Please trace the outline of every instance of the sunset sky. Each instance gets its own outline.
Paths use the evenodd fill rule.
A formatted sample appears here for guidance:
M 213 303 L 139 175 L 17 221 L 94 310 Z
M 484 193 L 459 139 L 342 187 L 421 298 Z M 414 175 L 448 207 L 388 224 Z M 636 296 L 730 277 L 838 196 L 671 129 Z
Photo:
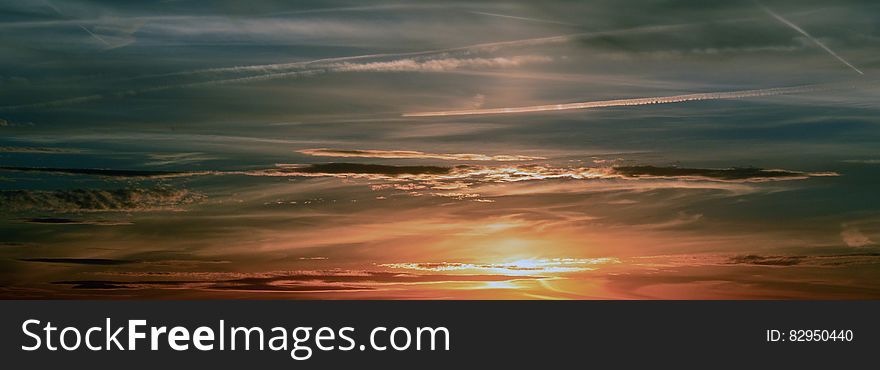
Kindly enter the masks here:
M 880 299 L 880 84 L 880 4 L 874 1 L 528 1 L 159 1 L 36 0 L 0 2 L 0 288 L 1 298 L 200 299 Z

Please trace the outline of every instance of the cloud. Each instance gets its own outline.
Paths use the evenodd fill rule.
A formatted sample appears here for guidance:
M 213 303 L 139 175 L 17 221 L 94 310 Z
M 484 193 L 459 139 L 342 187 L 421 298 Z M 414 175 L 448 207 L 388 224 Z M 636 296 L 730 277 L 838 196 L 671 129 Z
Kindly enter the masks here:
M 860 229 L 854 226 L 851 226 L 844 224 L 840 235 L 842 239 L 847 246 L 854 247 L 864 247 L 869 246 L 875 244 L 872 240 L 862 233 Z
M 476 52 L 495 51 L 502 48 L 539 45 L 551 43 L 564 43 L 575 39 L 579 36 L 594 35 L 592 34 L 570 34 L 556 36 L 522 39 L 507 41 L 484 43 L 452 48 L 417 51 L 413 52 L 369 54 L 317 59 L 308 61 L 285 63 L 262 64 L 212 68 L 142 76 L 139 78 L 168 77 L 207 74 L 236 73 L 259 73 L 271 75 L 310 68 L 319 68 L 367 65 L 380 66 L 392 66 L 392 64 L 374 64 L 378 63 L 391 63 L 402 62 L 414 67 L 418 61 L 429 61 L 432 55 L 443 56 L 455 53 L 470 54 Z M 552 60 L 548 57 L 524 56 L 526 57 L 515 57 L 521 62 L 546 62 Z M 485 65 L 487 61 L 495 59 L 495 63 L 509 64 L 516 59 L 498 60 L 497 58 L 483 59 L 470 58 L 472 63 Z M 368 62 L 363 64 L 353 64 L 349 61 L 377 59 L 400 58 L 396 60 L 386 61 Z M 637 31 L 643 28 L 635 28 L 618 31 L 610 31 L 606 33 Z M 459 64 L 451 58 L 441 58 L 441 60 L 447 60 L 446 64 Z M 605 33 L 595 33 L 595 35 L 604 35 Z
M 48 154 L 68 154 L 83 153 L 84 151 L 80 149 L 68 148 L 37 147 L 30 147 L 8 146 L 0 146 L 0 153 L 25 153 Z
M 466 161 L 525 161 L 545 159 L 544 157 L 517 155 L 491 155 L 460 153 L 453 154 L 431 153 L 416 151 L 390 150 L 364 150 L 354 149 L 350 150 L 342 149 L 319 148 L 317 149 L 309 149 L 299 150 L 298 152 L 314 156 L 337 157 L 374 158 L 401 159 L 436 159 Z
M 753 265 L 776 266 L 791 266 L 800 264 L 806 257 L 802 256 L 770 256 L 748 255 L 736 256 L 729 259 L 729 264 L 744 264 Z
M 132 225 L 132 222 L 123 220 L 78 220 L 66 218 L 50 217 L 44 217 L 42 218 L 28 218 L 22 219 L 23 222 L 35 224 L 69 225 L 86 225 L 109 226 L 128 225 Z
M 750 98 L 780 95 L 805 93 L 819 90 L 820 86 L 796 86 L 794 87 L 785 87 L 723 92 L 701 93 L 667 96 L 609 100 L 543 105 L 495 108 L 418 112 L 404 113 L 402 117 L 432 117 L 508 114 L 587 109 L 610 107 L 681 103 L 684 102 L 710 100 Z
M 130 264 L 133 263 L 137 263 L 137 261 L 110 259 L 88 258 L 26 258 L 19 261 L 28 262 L 46 263 L 57 264 L 91 265 L 109 266 Z
M 442 175 L 450 172 L 451 168 L 447 167 L 431 166 L 400 166 L 350 163 L 325 163 L 327 164 L 295 165 L 281 165 L 285 172 L 289 170 L 293 174 L 320 175 L 381 175 L 388 176 L 411 175 Z
M 857 265 L 864 264 L 880 264 L 880 253 L 856 253 L 854 254 L 812 255 L 773 255 L 769 256 L 755 255 L 745 255 L 730 257 L 725 264 L 739 265 L 782 266 L 823 266 L 828 267 Z
M 9 127 L 30 126 L 34 126 L 34 123 L 30 122 L 17 122 L 2 118 L 0 118 L 0 127 Z
M 151 161 L 144 164 L 148 166 L 157 166 L 176 165 L 196 163 L 220 159 L 220 157 L 204 154 L 206 153 L 194 152 L 189 153 L 159 153 L 147 154 Z
M 105 289 L 109 290 L 120 289 L 127 289 L 128 286 L 121 284 L 116 284 L 112 282 L 104 281 L 59 281 L 54 284 L 71 285 L 73 289 L 101 290 Z
M 166 210 L 193 203 L 205 197 L 200 194 L 181 189 L 176 189 L 165 186 L 158 186 L 150 188 L 133 188 L 100 190 L 94 189 L 57 190 L 53 191 L 29 190 L 0 190 L 0 199 L 6 211 L 22 211 L 37 210 L 61 212 L 132 211 Z
M 639 180 L 663 179 L 667 180 L 742 183 L 795 180 L 803 180 L 813 177 L 840 176 L 833 172 L 805 172 L 777 169 L 743 168 L 697 168 L 663 167 L 646 165 L 636 166 L 562 167 L 533 164 L 519 164 L 498 166 L 464 165 L 451 166 L 415 165 L 408 166 L 334 162 L 317 164 L 276 164 L 275 168 L 251 170 L 209 171 L 196 171 L 184 172 L 103 169 L 0 167 L 0 170 L 28 171 L 127 178 L 170 178 L 196 176 L 308 177 L 326 177 L 349 178 L 397 182 L 409 180 L 409 184 L 391 184 L 387 186 L 402 190 L 409 189 L 459 190 L 482 184 L 486 184 L 552 180 L 556 179 L 583 180 L 608 179 Z M 306 154 L 351 157 L 406 158 L 444 158 L 484 160 L 492 158 L 497 161 L 538 157 L 510 156 L 486 156 L 471 154 L 439 154 L 405 151 L 307 149 L 302 151 Z M 374 190 L 381 190 L 384 186 L 373 184 Z M 473 196 L 465 194 L 461 199 Z
M 476 58 L 447 58 L 422 60 L 408 59 L 363 63 L 333 63 L 307 70 L 281 71 L 276 71 L 242 77 L 209 80 L 178 84 L 162 85 L 145 88 L 120 91 L 104 94 L 100 94 L 18 105 L 0 106 L 0 111 L 14 111 L 22 109 L 39 108 L 48 108 L 90 102 L 106 98 L 122 98 L 147 93 L 151 93 L 176 89 L 195 88 L 264 81 L 287 78 L 306 77 L 330 73 L 365 72 L 429 72 L 433 73 L 446 72 L 463 69 L 502 68 L 516 67 L 528 64 L 550 62 L 552 58 L 541 56 L 517 56 L 515 57 Z M 231 71 L 237 71 L 241 68 L 237 67 Z
M 651 179 L 663 179 L 687 181 L 738 182 L 742 183 L 793 180 L 802 180 L 812 177 L 839 176 L 833 172 L 817 172 L 813 173 L 778 169 L 740 168 L 713 169 L 645 166 L 589 167 L 559 167 L 540 165 L 481 166 L 471 165 L 462 165 L 451 167 L 425 166 L 394 166 L 342 163 L 331 163 L 311 165 L 284 165 L 280 169 L 253 172 L 253 175 L 282 176 L 339 176 L 371 179 L 376 180 L 404 180 L 421 181 L 420 188 L 429 187 L 436 189 L 461 189 L 477 183 L 500 183 L 560 179 L 582 180 L 599 179 L 624 179 L 628 180 Z
M 729 168 L 715 169 L 671 167 L 644 166 L 617 166 L 613 168 L 615 173 L 631 178 L 656 178 L 690 180 L 727 181 L 760 182 L 769 181 L 803 179 L 811 177 L 838 176 L 838 173 L 828 172 L 810 173 L 778 169 L 742 168 Z
M 199 172 L 163 171 L 143 170 L 129 170 L 107 169 L 83 168 L 58 168 L 36 167 L 24 167 L 0 166 L 0 170 L 7 171 L 34 172 L 40 172 L 64 174 L 75 175 L 84 175 L 110 177 L 133 178 L 164 178 L 184 176 L 190 176 L 200 174 Z
M 23 109 L 48 108 L 90 102 L 112 97 L 121 98 L 140 94 L 174 89 L 202 87 L 273 80 L 283 78 L 304 77 L 336 72 L 442 72 L 466 68 L 500 68 L 520 66 L 529 63 L 543 63 L 553 60 L 549 57 L 528 55 L 524 56 L 485 58 L 446 58 L 447 55 L 459 53 L 467 55 L 479 52 L 494 52 L 500 49 L 564 43 L 581 39 L 600 38 L 617 35 L 663 32 L 692 26 L 696 23 L 630 27 L 603 31 L 579 33 L 476 44 L 458 47 L 410 52 L 370 54 L 331 58 L 325 58 L 301 62 L 264 64 L 213 68 L 141 76 L 137 78 L 148 78 L 230 73 L 258 73 L 251 76 L 210 80 L 179 84 L 163 85 L 140 89 L 135 89 L 26 104 L 0 106 L 0 111 L 14 111 Z M 396 60 L 361 63 L 352 63 L 349 61 L 360 60 L 381 59 L 383 58 L 400 58 Z M 227 28 L 228 21 L 217 22 Z
M 454 58 L 432 59 L 422 61 L 411 59 L 407 59 L 385 62 L 375 62 L 359 64 L 346 62 L 327 67 L 328 71 L 337 72 L 443 72 L 466 68 L 508 68 L 521 66 L 526 64 L 550 62 L 552 58 L 544 56 L 518 56 L 514 57 L 476 58 Z
M 156 279 L 148 280 L 81 280 L 57 281 L 53 284 L 70 285 L 75 289 L 178 289 L 185 288 L 199 290 L 254 292 L 321 292 L 377 290 L 390 285 L 429 284 L 463 282 L 492 282 L 540 278 L 533 276 L 515 276 L 488 274 L 481 275 L 411 274 L 394 272 L 335 270 L 330 271 L 309 270 L 303 271 L 274 272 L 249 274 L 229 273 L 136 273 L 128 274 L 124 272 L 115 274 L 122 276 L 149 277 Z
M 564 25 L 573 26 L 574 24 L 570 23 L 551 20 L 535 18 L 527 17 L 516 16 L 504 14 L 494 13 L 475 11 L 469 11 L 469 13 L 488 16 L 509 19 L 519 20 L 532 22 Z
M 392 263 L 378 265 L 382 267 L 424 271 L 480 271 L 512 273 L 556 273 L 571 272 L 595 270 L 597 265 L 621 263 L 617 258 L 595 258 L 585 259 L 563 258 L 555 258 L 553 259 L 537 259 L 523 260 L 505 263 L 472 263 L 450 262 Z
M 843 160 L 842 162 L 846 163 L 863 164 L 867 164 L 871 165 L 876 164 L 880 164 L 880 159 L 853 159 L 849 160 Z

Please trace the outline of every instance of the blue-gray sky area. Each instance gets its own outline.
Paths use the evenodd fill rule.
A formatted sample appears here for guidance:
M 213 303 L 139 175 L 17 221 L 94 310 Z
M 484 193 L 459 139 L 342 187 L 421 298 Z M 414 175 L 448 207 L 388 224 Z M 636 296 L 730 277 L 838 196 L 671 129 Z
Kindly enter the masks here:
M 872 1 L 468 1 L 396 2 L 374 1 L 0 1 L 0 298 L 310 299 L 880 299 L 880 99 L 880 5 Z

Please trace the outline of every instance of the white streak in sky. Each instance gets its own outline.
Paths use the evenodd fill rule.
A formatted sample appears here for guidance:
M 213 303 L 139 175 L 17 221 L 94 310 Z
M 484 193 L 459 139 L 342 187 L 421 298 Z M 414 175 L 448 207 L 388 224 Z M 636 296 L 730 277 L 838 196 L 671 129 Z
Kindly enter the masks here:
M 387 70 L 396 68 L 405 63 L 424 69 L 436 69 L 436 64 L 430 60 L 444 60 L 448 62 L 454 58 L 437 59 L 452 53 L 492 52 L 504 48 L 563 43 L 582 38 L 601 37 L 606 36 L 669 31 L 694 26 L 698 23 L 641 26 L 621 29 L 514 40 L 476 44 L 451 48 L 399 53 L 372 54 L 320 59 L 309 61 L 286 63 L 238 66 L 204 69 L 133 77 L 140 78 L 184 76 L 202 74 L 220 74 L 228 72 L 239 73 L 255 73 L 249 76 L 216 79 L 173 85 L 163 85 L 137 90 L 129 90 L 105 94 L 10 106 L 0 106 L 0 111 L 8 111 L 24 109 L 51 107 L 74 104 L 111 97 L 120 98 L 150 92 L 155 92 L 173 89 L 201 87 L 254 82 L 285 78 L 309 76 L 331 72 L 349 72 L 367 65 L 372 65 L 377 71 L 383 67 Z M 357 65 L 339 62 L 376 59 L 382 58 L 400 58 Z M 486 58 L 471 58 L 472 62 Z
M 93 38 L 99 41 L 108 47 L 113 46 L 101 37 L 94 33 L 82 24 L 75 19 L 71 19 L 77 26 L 87 33 Z M 61 12 L 58 8 L 53 5 L 48 1 L 44 1 L 45 4 L 57 14 L 64 18 L 69 18 Z
M 504 48 L 564 43 L 580 38 L 586 38 L 628 34 L 633 33 L 645 33 L 666 31 L 693 26 L 694 22 L 686 24 L 678 24 L 643 26 L 614 30 L 570 34 L 495 42 L 475 44 L 458 47 L 398 53 L 388 53 L 357 55 L 331 58 L 326 58 L 297 62 L 251 65 L 212 68 L 139 76 L 133 78 L 147 78 L 196 75 L 201 74 L 216 74 L 229 72 L 236 73 L 277 73 L 286 70 L 321 66 L 325 64 L 366 59 L 395 58 L 407 58 L 423 56 L 429 56 L 460 52 L 489 52 Z
M 824 44 L 815 38 L 802 28 L 766 7 L 761 5 L 762 9 L 774 18 L 789 27 L 806 37 L 818 46 L 823 49 L 832 56 L 859 74 L 864 75 L 864 73 L 836 53 Z
M 494 13 L 483 12 L 477 11 L 469 11 L 469 13 L 488 16 L 503 18 L 519 20 L 535 22 L 552 24 L 556 24 L 573 26 L 574 24 L 569 23 L 550 20 L 533 18 L 516 16 Z
M 460 110 L 405 113 L 403 117 L 428 117 L 451 116 L 508 114 L 585 109 L 624 106 L 631 106 L 678 103 L 691 101 L 712 100 L 746 98 L 801 93 L 819 90 L 819 86 L 797 86 L 793 87 L 774 88 L 725 92 L 699 93 L 660 97 L 635 98 L 572 103 L 516 107 Z
M 163 85 L 140 89 L 127 90 L 110 93 L 71 98 L 52 101 L 10 106 L 0 106 L 0 111 L 10 111 L 33 108 L 47 108 L 89 102 L 106 98 L 120 98 L 175 89 L 193 88 L 265 81 L 286 78 L 306 77 L 329 73 L 386 72 L 406 72 L 437 73 L 450 72 L 469 69 L 498 68 L 512 68 L 530 64 L 551 62 L 553 58 L 532 55 L 486 58 L 454 58 L 432 59 L 420 61 L 413 59 L 399 59 L 385 62 L 353 63 L 348 62 L 327 64 L 320 68 L 257 74 L 250 76 L 202 81 L 181 84 Z

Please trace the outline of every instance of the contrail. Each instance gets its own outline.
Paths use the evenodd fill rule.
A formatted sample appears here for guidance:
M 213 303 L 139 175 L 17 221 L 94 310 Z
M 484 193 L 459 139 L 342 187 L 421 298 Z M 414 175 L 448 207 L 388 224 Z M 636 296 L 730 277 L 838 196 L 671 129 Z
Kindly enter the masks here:
M 369 59 L 413 57 L 462 52 L 489 51 L 511 47 L 542 45 L 567 42 L 579 38 L 595 37 L 664 31 L 693 26 L 697 23 L 642 26 L 613 30 L 576 33 L 552 36 L 483 43 L 450 48 L 437 49 L 396 53 L 385 53 L 358 55 L 317 59 L 297 62 L 250 65 L 212 68 L 139 76 L 132 79 L 147 78 L 181 76 L 230 72 L 254 72 L 275 73 L 285 70 L 320 66 L 324 64 Z
M 669 96 L 607 100 L 560 104 L 499 108 L 477 109 L 445 111 L 424 112 L 404 113 L 402 117 L 428 117 L 484 115 L 525 113 L 599 108 L 623 106 L 631 106 L 678 103 L 691 101 L 733 99 L 769 96 L 801 93 L 820 90 L 825 88 L 816 85 L 805 86 L 785 87 L 725 92 L 699 93 Z
M 43 1 L 46 5 L 61 17 L 69 19 L 80 28 L 87 33 L 93 38 L 99 41 L 108 47 L 113 46 L 101 37 L 96 34 L 80 23 L 75 19 L 66 16 L 56 7 L 48 1 Z
M 483 12 L 477 11 L 469 11 L 469 13 L 488 16 L 503 18 L 519 20 L 535 22 L 542 23 L 554 24 L 574 26 L 574 24 L 563 22 L 543 19 L 524 17 L 516 16 L 494 13 Z
M 344 62 L 343 63 L 327 64 L 320 68 L 306 69 L 257 74 L 241 77 L 200 81 L 180 84 L 162 85 L 139 89 L 133 89 L 51 101 L 9 106 L 0 106 L 0 111 L 11 111 L 34 108 L 47 108 L 89 102 L 106 98 L 121 98 L 143 94 L 176 89 L 193 88 L 262 81 L 286 78 L 306 77 L 328 73 L 363 72 L 422 72 L 427 73 L 450 72 L 468 68 L 497 68 L 514 67 L 526 64 L 549 62 L 551 58 L 527 55 L 505 58 L 501 57 L 493 58 L 456 58 L 432 59 L 419 62 L 413 59 L 400 59 L 384 62 L 374 62 L 357 64 Z
M 765 6 L 758 4 L 762 9 L 777 20 L 806 37 L 818 46 L 823 49 L 832 56 L 859 74 L 864 75 L 864 73 L 836 53 L 824 44 L 797 25 L 771 10 Z
M 639 26 L 611 30 L 573 33 L 560 35 L 474 44 L 457 47 L 397 53 L 382 53 L 336 57 L 294 62 L 221 67 L 136 76 L 131 79 L 179 76 L 232 72 L 256 72 L 277 73 L 281 70 L 303 68 L 319 66 L 326 63 L 331 63 L 369 59 L 428 56 L 432 55 L 463 52 L 491 51 L 504 48 L 513 47 L 542 45 L 568 42 L 574 39 L 668 31 L 712 23 L 735 23 L 747 21 L 756 21 L 754 17 L 721 20 L 714 20 L 686 23 Z M 470 12 L 480 14 L 496 16 L 513 17 L 494 13 L 476 12 Z
M 695 25 L 691 24 L 682 24 L 642 26 L 623 29 L 543 37 L 476 44 L 451 48 L 398 53 L 360 55 L 312 60 L 300 62 L 241 66 L 214 68 L 140 76 L 135 78 L 166 77 L 231 72 L 257 72 L 251 76 L 217 79 L 173 85 L 165 85 L 136 90 L 131 90 L 42 102 L 10 106 L 0 106 L 0 111 L 9 111 L 34 108 L 43 108 L 75 104 L 111 97 L 122 97 L 136 95 L 141 93 L 162 91 L 172 89 L 210 86 L 252 82 L 311 75 L 341 71 L 339 62 L 397 57 L 398 58 L 441 55 L 459 52 L 492 51 L 502 48 L 522 46 L 541 45 L 552 43 L 563 43 L 577 38 L 606 36 L 633 33 L 665 31 Z M 400 61 L 400 58 L 389 62 Z

